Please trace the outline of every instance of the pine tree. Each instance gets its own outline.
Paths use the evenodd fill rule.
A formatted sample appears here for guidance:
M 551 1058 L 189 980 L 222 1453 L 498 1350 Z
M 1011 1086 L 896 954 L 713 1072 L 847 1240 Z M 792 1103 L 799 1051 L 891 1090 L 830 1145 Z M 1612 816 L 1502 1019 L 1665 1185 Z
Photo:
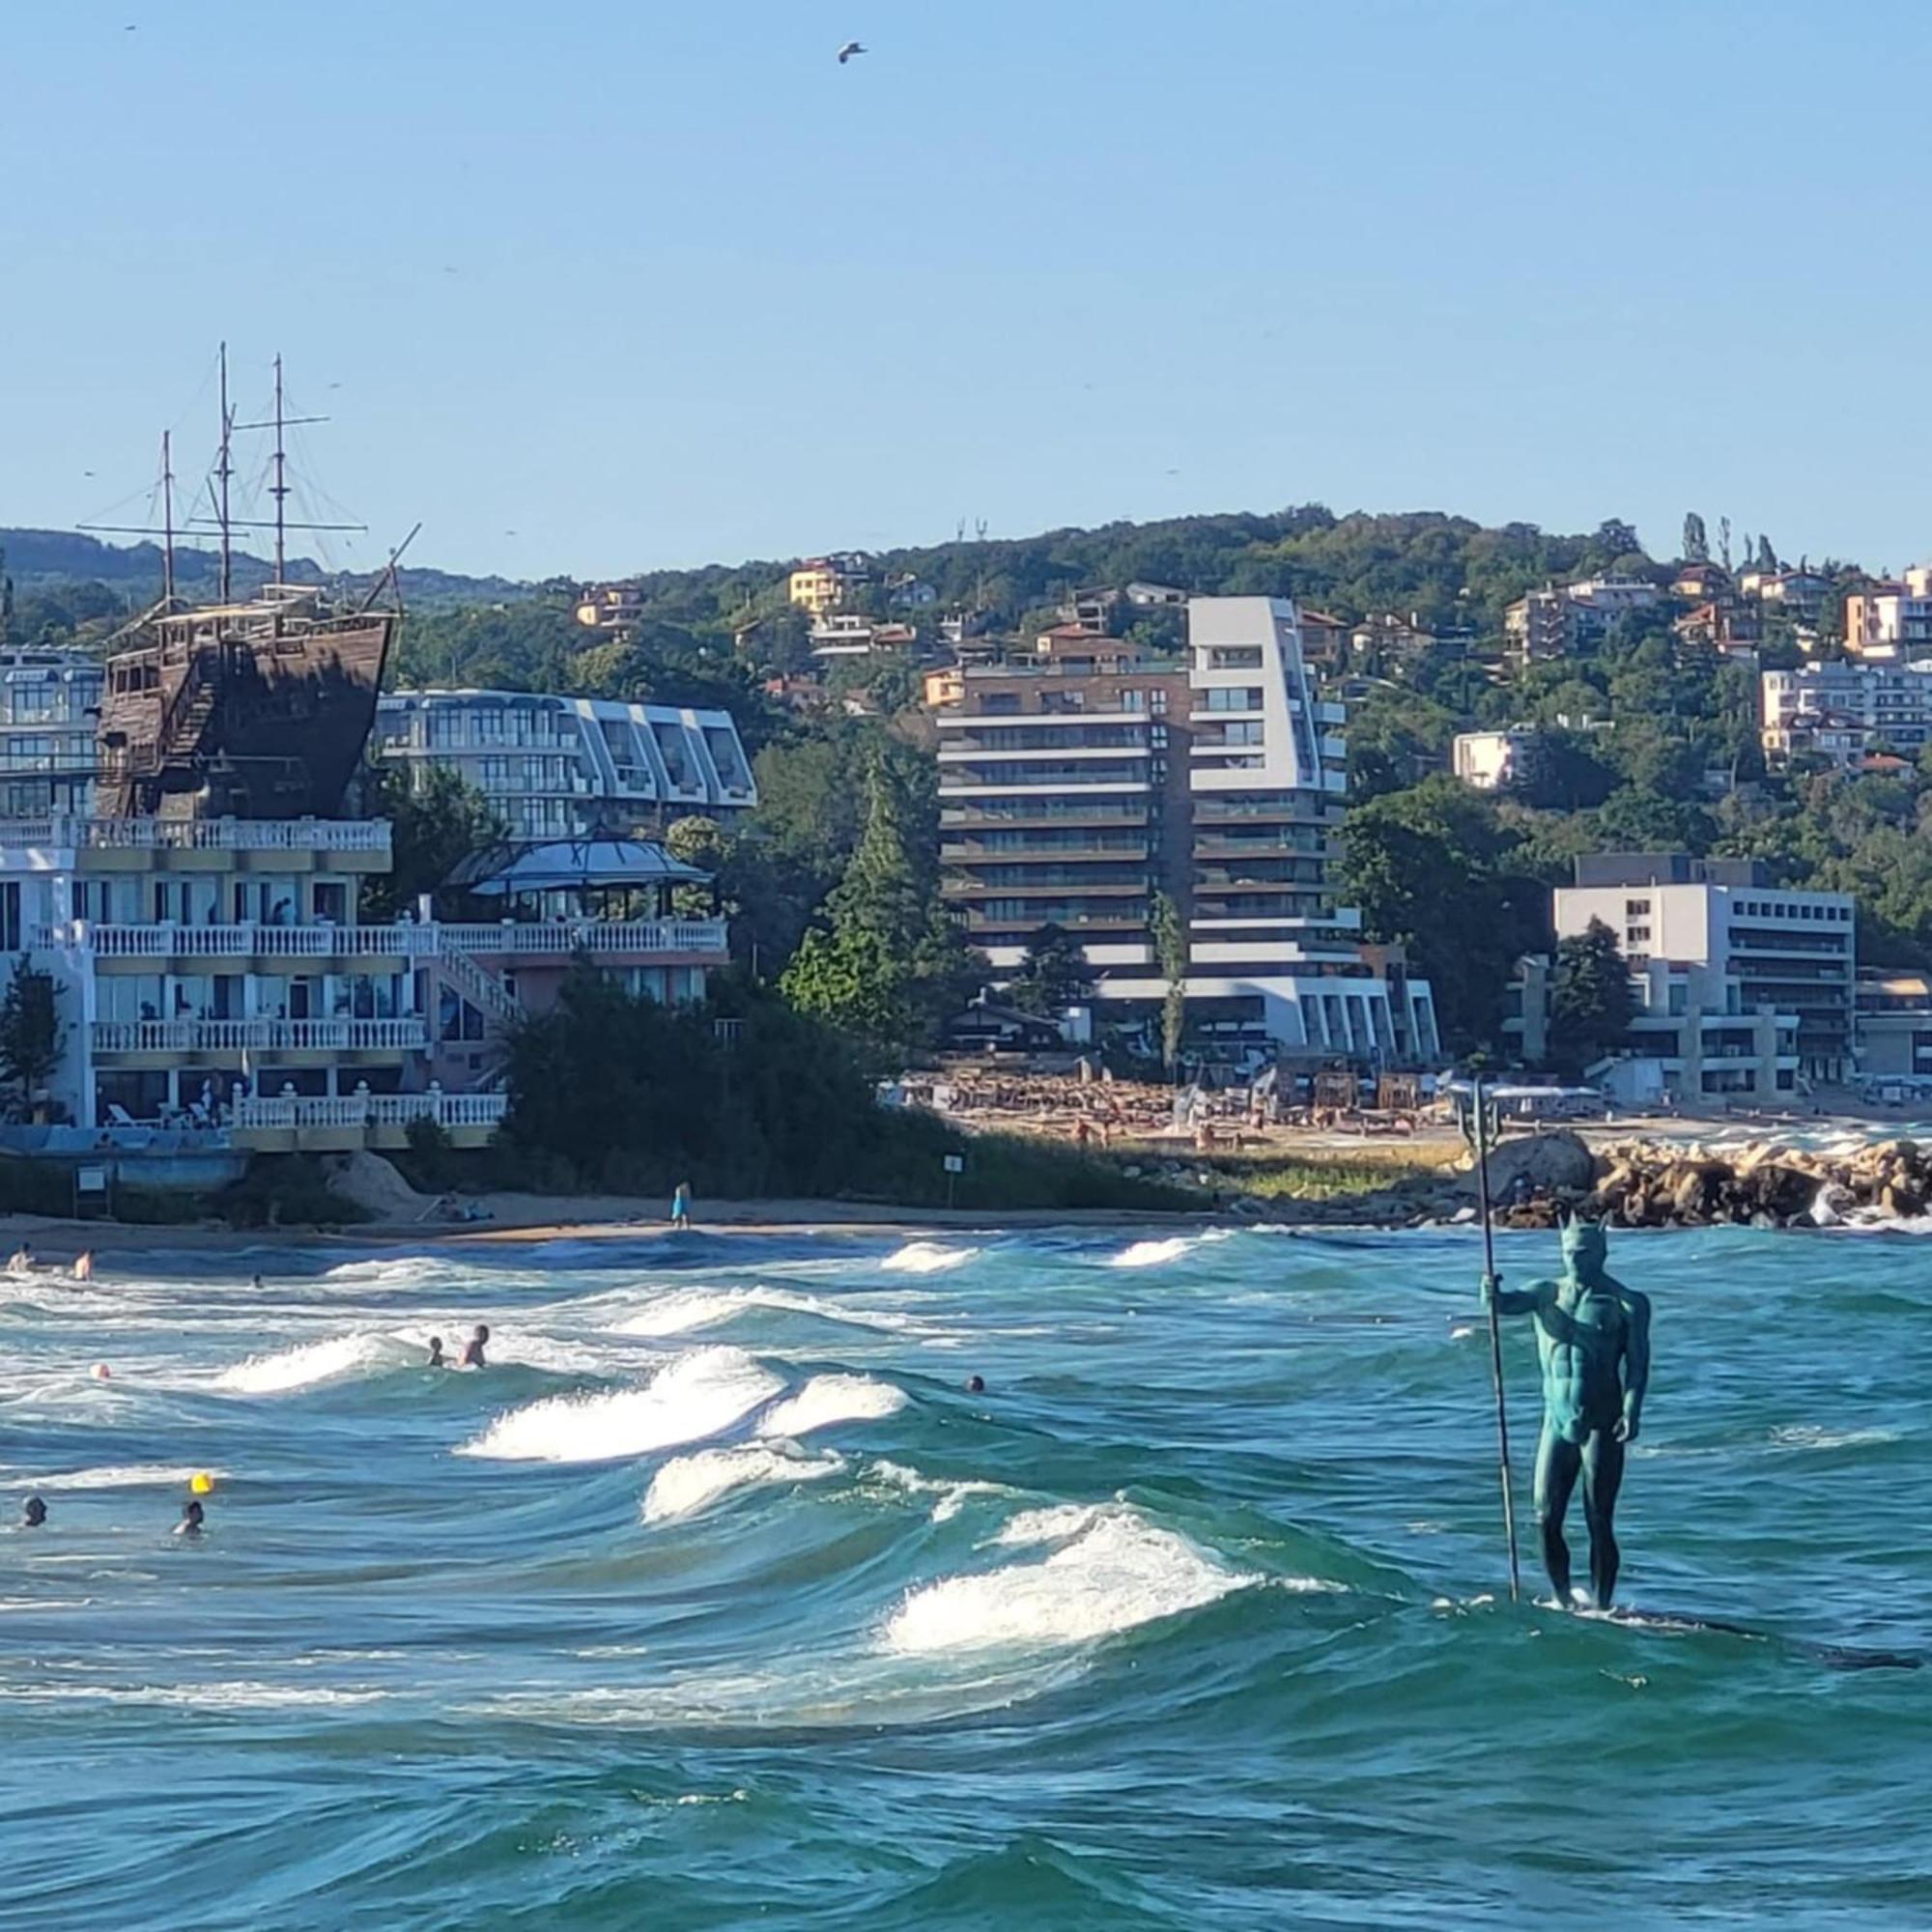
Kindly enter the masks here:
M 1091 996 L 1094 975 L 1079 943 L 1058 923 L 1048 922 L 1030 936 L 1024 960 L 1007 990 L 1008 1002 L 1020 1010 L 1052 1017 Z
M 1155 892 L 1152 902 L 1151 930 L 1156 962 L 1166 982 L 1162 1013 L 1162 1062 L 1171 1071 L 1179 1058 L 1184 1031 L 1187 951 L 1184 925 L 1177 902 L 1165 892 Z
M 1622 1039 L 1635 1009 L 1630 969 L 1611 927 L 1600 919 L 1592 919 L 1583 934 L 1564 937 L 1557 943 L 1549 992 L 1549 1035 L 1553 1057 L 1571 1071 L 1580 1071 Z
M 1682 559 L 1686 562 L 1707 563 L 1710 558 L 1709 543 L 1704 518 L 1694 510 L 1685 515 L 1682 541 Z
M 51 975 L 34 968 L 24 952 L 16 961 L 14 976 L 0 1003 L 0 1074 L 18 1084 L 24 1097 L 45 1087 L 62 1060 L 67 1030 L 58 1017 L 58 991 Z

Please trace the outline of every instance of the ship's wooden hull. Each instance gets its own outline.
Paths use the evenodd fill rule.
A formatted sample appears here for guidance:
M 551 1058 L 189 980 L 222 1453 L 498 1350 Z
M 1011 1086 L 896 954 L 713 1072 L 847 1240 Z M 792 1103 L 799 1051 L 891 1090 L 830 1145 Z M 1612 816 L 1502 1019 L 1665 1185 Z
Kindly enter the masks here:
M 390 613 L 369 613 L 358 618 L 279 622 L 272 636 L 223 636 L 218 624 L 197 633 L 172 618 L 158 642 L 110 660 L 100 724 L 100 809 L 111 816 L 169 810 L 162 800 L 201 795 L 190 810 L 255 818 L 336 814 L 374 722 L 379 688 L 395 620 Z

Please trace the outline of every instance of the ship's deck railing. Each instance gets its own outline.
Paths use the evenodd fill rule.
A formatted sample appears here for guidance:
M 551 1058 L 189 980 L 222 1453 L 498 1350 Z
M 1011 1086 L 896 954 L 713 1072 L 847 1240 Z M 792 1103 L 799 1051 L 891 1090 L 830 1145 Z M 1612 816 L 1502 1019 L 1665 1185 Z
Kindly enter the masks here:
M 56 816 L 38 819 L 0 820 L 0 849 L 55 847 L 81 850 L 181 850 L 389 852 L 392 830 L 387 820 L 325 820 L 321 819 L 265 820 L 227 818 L 205 820 Z

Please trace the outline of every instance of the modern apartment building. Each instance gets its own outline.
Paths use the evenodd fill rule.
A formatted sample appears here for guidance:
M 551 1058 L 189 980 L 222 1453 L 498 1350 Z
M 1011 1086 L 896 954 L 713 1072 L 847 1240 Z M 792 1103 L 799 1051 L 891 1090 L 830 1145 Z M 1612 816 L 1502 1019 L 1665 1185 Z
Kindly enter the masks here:
M 733 719 L 724 711 L 484 690 L 388 693 L 380 700 L 374 743 L 378 755 L 403 762 L 415 773 L 437 764 L 455 769 L 487 797 L 519 841 L 581 838 L 594 833 L 658 829 L 680 816 L 702 815 L 728 820 L 756 805 L 756 786 Z
M 1850 764 L 1877 745 L 1913 755 L 1932 740 L 1932 654 L 1921 661 L 1898 664 L 1832 662 L 1761 673 L 1761 738 L 1768 762 L 1776 767 L 1801 753 L 1822 755 L 1838 764 Z
M 50 649 L 16 648 L 0 651 L 0 818 L 29 818 L 91 811 L 98 766 L 97 732 L 104 674 L 102 662 L 84 653 Z
M 1433 1059 L 1439 1049 L 1428 985 L 1377 972 L 1362 954 L 1358 913 L 1335 904 L 1329 877 L 1344 790 L 1341 707 L 1316 698 L 1302 661 L 1293 606 L 1265 598 L 1195 598 L 1187 604 L 1188 648 L 1184 661 L 1149 657 L 1132 644 L 1068 623 L 1043 635 L 1029 657 L 960 667 L 955 681 L 937 682 L 943 884 L 971 939 L 999 970 L 1020 965 L 1031 933 L 1053 923 L 1081 939 L 1101 1005 L 1127 1021 L 1156 1011 L 1166 991 L 1158 913 L 1163 895 L 1179 912 L 1190 1023 L 1231 1043 L 1313 1058 L 1345 1055 L 1364 1062 Z
M 584 583 L 574 611 L 577 621 L 586 628 L 611 634 L 620 634 L 633 628 L 640 621 L 645 600 L 643 588 L 637 582 Z
M 1534 726 L 1513 726 L 1506 729 L 1460 733 L 1452 740 L 1452 768 L 1454 777 L 1473 789 L 1504 792 L 1527 778 L 1543 734 Z
M 1708 1065 L 1715 1060 L 1764 1058 L 1747 1037 L 1753 1021 L 1770 1017 L 1773 1033 L 1789 1037 L 1791 1050 L 1775 1055 L 1774 1076 L 1795 1071 L 1810 1082 L 1839 1082 L 1850 1076 L 1854 1049 L 1855 908 L 1851 895 L 1774 887 L 1757 862 L 1704 860 L 1670 854 L 1600 854 L 1577 858 L 1576 885 L 1555 891 L 1553 912 L 1558 938 L 1580 934 L 1598 918 L 1617 933 L 1644 1007 L 1637 1033 L 1665 1033 L 1679 1041 L 1674 1058 L 1687 1094 L 1787 1091 L 1794 1082 L 1775 1077 L 1766 1085 L 1766 1068 Z

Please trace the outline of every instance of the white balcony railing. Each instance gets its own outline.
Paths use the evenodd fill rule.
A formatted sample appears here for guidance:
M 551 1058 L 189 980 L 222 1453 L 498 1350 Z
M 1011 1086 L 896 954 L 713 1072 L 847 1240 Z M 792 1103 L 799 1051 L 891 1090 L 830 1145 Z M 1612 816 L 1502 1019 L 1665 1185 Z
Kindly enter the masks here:
M 242 1098 L 234 1103 L 232 1123 L 237 1129 L 264 1128 L 405 1126 L 418 1119 L 429 1119 L 445 1127 L 497 1125 L 507 1114 L 508 1095 L 498 1093 L 364 1094 L 346 1096 L 294 1096 Z
M 580 951 L 600 954 L 683 952 L 723 955 L 728 949 L 724 920 L 664 920 L 660 921 L 367 925 L 175 924 L 132 925 L 85 923 L 33 928 L 31 942 L 41 948 L 75 947 L 100 957 L 165 959 L 335 958 L 372 956 L 416 959 L 438 956 L 445 943 L 469 953 L 566 956 Z
M 229 1019 L 185 1017 L 173 1019 L 95 1020 L 91 1040 L 96 1053 L 230 1053 L 245 1051 L 423 1051 L 428 1047 L 427 1027 L 420 1017 L 377 1019 L 339 1018 L 289 1019 L 257 1017 Z
M 55 816 L 50 818 L 0 821 L 0 849 L 53 846 L 91 850 L 355 851 L 387 853 L 390 848 L 390 824 L 384 820 L 245 820 L 242 819 L 189 820 Z

